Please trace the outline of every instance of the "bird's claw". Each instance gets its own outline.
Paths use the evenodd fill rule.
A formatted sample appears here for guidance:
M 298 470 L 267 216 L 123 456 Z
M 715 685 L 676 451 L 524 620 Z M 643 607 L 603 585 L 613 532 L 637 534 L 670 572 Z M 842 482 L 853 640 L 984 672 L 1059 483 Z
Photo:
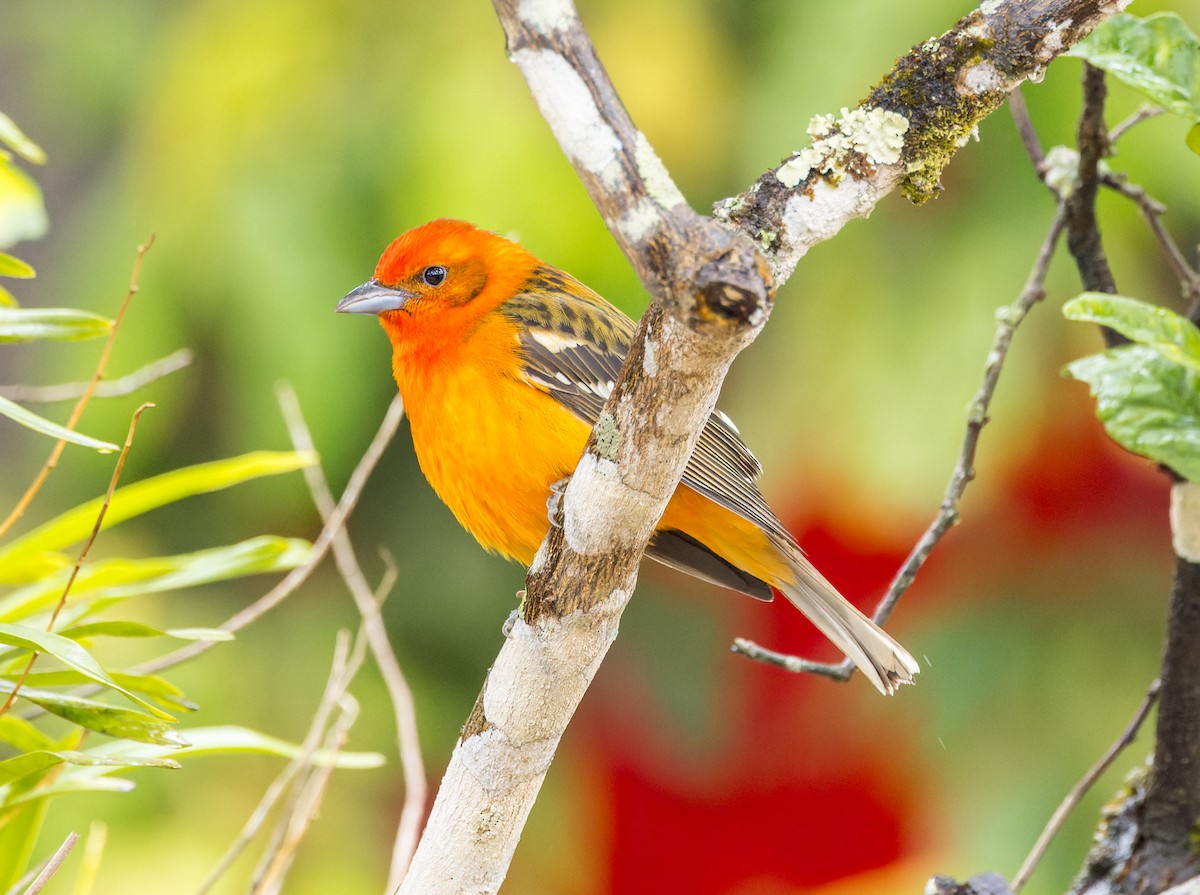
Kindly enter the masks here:
M 563 497 L 570 477 L 566 476 L 550 484 L 550 494 L 547 499 L 546 504 L 548 520 L 551 526 L 559 529 L 561 526 L 558 520 L 561 514 Z
M 518 591 L 521 602 L 518 608 L 513 610 L 509 615 L 502 626 L 502 634 L 506 639 L 510 637 L 513 629 L 518 621 L 520 620 L 522 607 L 524 602 L 524 591 Z

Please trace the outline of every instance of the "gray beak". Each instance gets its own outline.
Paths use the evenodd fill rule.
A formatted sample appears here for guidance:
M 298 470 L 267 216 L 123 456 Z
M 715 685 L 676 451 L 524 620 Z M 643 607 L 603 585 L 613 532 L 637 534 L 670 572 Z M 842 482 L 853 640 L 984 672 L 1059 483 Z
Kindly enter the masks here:
M 379 314 L 386 311 L 399 310 L 413 297 L 411 293 L 395 288 L 385 286 L 373 278 L 353 290 L 340 300 L 335 309 L 339 313 Z

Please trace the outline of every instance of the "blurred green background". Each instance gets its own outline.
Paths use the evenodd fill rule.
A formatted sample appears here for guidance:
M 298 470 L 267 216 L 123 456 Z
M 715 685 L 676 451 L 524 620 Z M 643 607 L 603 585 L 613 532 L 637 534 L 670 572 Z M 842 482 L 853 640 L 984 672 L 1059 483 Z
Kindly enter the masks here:
M 1082 386 L 1059 377 L 1062 363 L 1100 347 L 1093 328 L 1063 322 L 1056 308 L 1079 288 L 1072 266 L 1061 256 L 1052 267 L 1048 298 L 1018 334 L 957 528 L 894 619 L 895 633 L 927 666 L 916 687 L 883 701 L 859 679 L 845 687 L 791 676 L 728 654 L 734 635 L 821 657 L 829 653 L 787 607 L 760 605 L 648 568 L 613 651 L 568 735 L 519 848 L 505 892 L 536 893 L 918 892 L 932 873 L 1014 872 L 1058 800 L 1125 725 L 1156 669 L 1171 562 L 1163 477 L 1105 442 Z M 273 392 L 279 379 L 295 385 L 334 488 L 339 492 L 392 396 L 387 341 L 369 319 L 333 317 L 335 301 L 370 275 L 379 253 L 398 232 L 437 216 L 459 217 L 515 237 L 637 316 L 647 300 L 532 103 L 487 2 L 356 3 L 334 0 L 121 0 L 105 3 L 6 0 L 0 10 L 0 106 L 50 155 L 38 170 L 52 224 L 47 238 L 15 247 L 40 275 L 11 287 L 22 303 L 116 313 L 139 242 L 157 234 L 109 371 L 115 377 L 184 345 L 196 352 L 193 366 L 130 397 L 91 404 L 82 429 L 118 441 L 134 406 L 153 399 L 124 476 L 127 482 L 188 463 L 289 444 Z M 770 327 L 734 366 L 722 402 L 766 467 L 764 489 L 820 567 L 864 606 L 877 596 L 940 502 L 994 330 L 994 309 L 1015 299 L 1054 210 L 1002 109 L 945 172 L 943 196 L 919 210 L 895 196 L 805 259 L 781 293 Z M 738 191 L 804 141 L 808 117 L 854 104 L 908 47 L 946 29 L 971 6 L 939 0 L 840 3 L 588 0 L 580 12 L 627 106 L 697 210 Z M 401 579 L 386 608 L 393 640 L 416 695 L 424 753 L 435 785 L 500 640 L 523 570 L 482 553 L 425 486 L 403 431 L 372 480 L 350 529 L 369 574 L 382 574 L 381 549 L 395 557 Z M 111 825 L 98 893 L 192 892 L 232 839 L 280 764 L 270 759 L 193 759 L 179 772 L 137 772 L 135 793 L 62 799 L 52 810 L 44 851 L 97 817 Z M 353 603 L 327 569 L 276 612 L 174 677 L 203 708 L 190 724 L 240 723 L 298 741 L 319 698 L 338 628 L 355 624 Z M 386 752 L 387 768 L 337 774 L 288 891 L 380 891 L 402 794 L 383 686 L 367 671 L 354 689 L 364 708 L 349 748 Z M 315 538 L 319 526 L 301 477 L 291 475 L 196 499 L 104 534 L 96 548 L 136 554 L 197 549 L 265 532 Z M 1183 247 L 1200 242 L 1200 161 L 1184 147 L 1185 122 L 1165 115 L 1128 134 L 1112 164 L 1170 205 L 1167 225 Z M 1118 283 L 1126 294 L 1173 304 L 1179 295 L 1149 234 L 1128 205 L 1103 195 L 1099 212 Z M 1027 892 L 1058 892 L 1078 869 L 1099 806 L 1146 747 L 1145 736 L 1073 817 Z M 89 376 L 99 345 L 6 346 L 0 354 L 0 382 L 52 383 Z M 216 624 L 270 586 L 259 579 L 144 602 L 144 614 L 175 626 Z M 1063 58 L 1024 92 L 1045 145 L 1071 140 L 1081 62 Z M 26 524 L 103 492 L 112 460 L 70 447 Z M 0 505 L 10 507 L 44 459 L 50 444 L 0 419 Z M 1134 13 L 1174 8 L 1200 30 L 1200 0 L 1134 4 Z M 1108 118 L 1113 124 L 1138 107 L 1138 97 L 1114 84 Z M 217 891 L 245 891 L 247 857 Z M 45 891 L 70 892 L 72 865 Z

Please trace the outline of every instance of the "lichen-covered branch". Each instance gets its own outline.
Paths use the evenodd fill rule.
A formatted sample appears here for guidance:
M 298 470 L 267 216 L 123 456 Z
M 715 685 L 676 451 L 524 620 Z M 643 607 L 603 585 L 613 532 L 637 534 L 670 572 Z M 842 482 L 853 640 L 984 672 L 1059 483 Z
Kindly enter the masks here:
M 765 173 L 746 191 L 717 205 L 718 217 L 748 234 L 763 247 L 778 281 L 787 279 L 801 257 L 814 245 L 836 234 L 851 219 L 867 216 L 880 199 L 898 186 L 913 202 L 924 202 L 940 191 L 940 175 L 950 158 L 974 136 L 977 124 L 994 111 L 1024 80 L 1039 77 L 1048 63 L 1086 35 L 1100 22 L 1127 6 L 1130 0 L 988 0 L 941 36 L 911 49 L 854 110 L 843 110 L 839 119 L 817 116 L 810 125 L 814 148 L 800 151 Z

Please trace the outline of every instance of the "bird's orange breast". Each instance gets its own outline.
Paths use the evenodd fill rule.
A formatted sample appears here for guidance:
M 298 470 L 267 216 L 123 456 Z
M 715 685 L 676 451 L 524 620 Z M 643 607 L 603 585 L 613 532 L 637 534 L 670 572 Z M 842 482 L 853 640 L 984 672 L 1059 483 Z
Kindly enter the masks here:
M 484 547 L 529 565 L 549 526 L 546 506 L 551 484 L 572 473 L 589 435 L 587 426 L 551 397 L 528 383 L 520 373 L 515 330 L 502 320 L 495 319 L 475 329 L 465 340 L 443 344 L 434 353 L 394 340 L 393 369 L 409 416 L 415 452 L 426 479 L 460 522 Z

